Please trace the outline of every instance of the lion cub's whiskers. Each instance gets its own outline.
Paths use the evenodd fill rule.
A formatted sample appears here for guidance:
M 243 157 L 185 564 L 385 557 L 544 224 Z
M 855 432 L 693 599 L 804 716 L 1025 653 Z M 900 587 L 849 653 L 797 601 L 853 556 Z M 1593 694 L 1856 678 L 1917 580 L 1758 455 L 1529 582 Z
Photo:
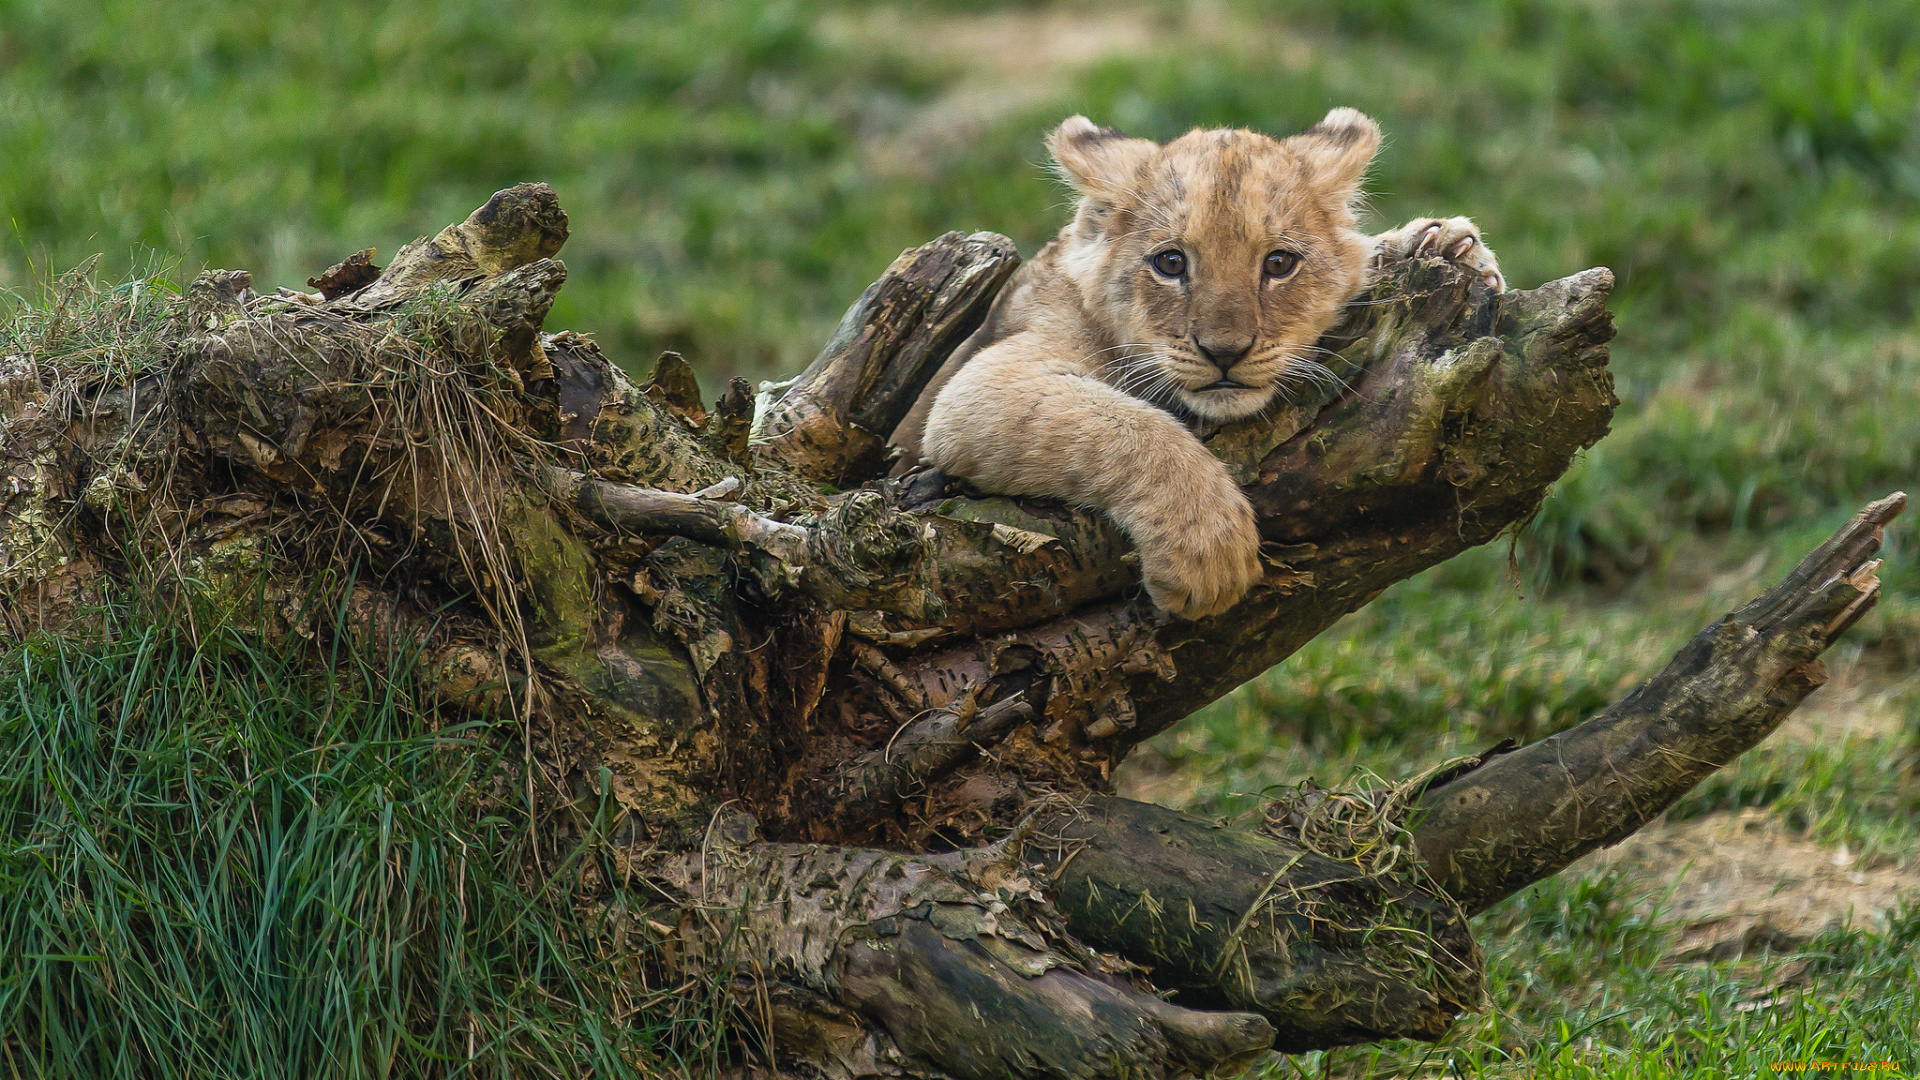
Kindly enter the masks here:
M 1310 385 L 1339 392 L 1352 389 L 1345 379 L 1328 367 L 1304 356 L 1289 357 L 1291 363 L 1280 374 L 1277 381 L 1282 385 Z
M 1312 343 L 1340 321 L 1343 304 L 1367 289 L 1377 259 L 1406 256 L 1431 226 L 1443 229 L 1452 244 L 1479 236 L 1467 219 L 1417 219 L 1393 233 L 1370 237 L 1356 227 L 1361 180 L 1381 141 L 1377 124 L 1344 107 L 1298 135 L 1278 139 L 1247 130 L 1197 130 L 1163 145 L 1070 117 L 1047 138 L 1059 175 L 1076 193 L 1074 220 L 1016 274 L 995 303 L 994 329 L 927 405 L 923 429 L 903 421 L 894 438 L 907 452 L 991 492 L 1058 498 L 1107 511 L 1136 547 L 1143 582 L 1156 607 L 1192 619 L 1233 606 L 1264 573 L 1257 522 L 1245 492 L 1202 435 L 1289 401 L 1307 409 L 1330 393 L 1349 392 L 1346 361 Z M 1471 269 L 1487 278 L 1498 274 L 1490 254 L 1476 241 Z M 1238 359 L 1229 365 L 1210 363 L 1223 346 Z M 1096 350 L 1090 342 L 1132 340 Z
M 1114 366 L 1117 374 L 1115 387 L 1125 393 L 1160 404 L 1163 397 L 1169 399 L 1178 391 L 1179 385 L 1171 373 L 1161 366 L 1170 359 L 1162 354 L 1150 354 L 1145 356 L 1124 358 Z

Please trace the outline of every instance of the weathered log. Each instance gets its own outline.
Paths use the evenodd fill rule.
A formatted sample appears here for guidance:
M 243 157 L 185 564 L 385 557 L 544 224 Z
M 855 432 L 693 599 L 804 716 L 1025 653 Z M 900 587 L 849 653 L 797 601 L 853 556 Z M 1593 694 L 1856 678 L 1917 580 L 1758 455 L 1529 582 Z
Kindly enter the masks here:
M 1878 597 L 1877 559 L 1884 528 L 1905 506 L 1906 496 L 1900 492 L 1869 505 L 1773 588 L 1701 632 L 1660 673 L 1594 719 L 1511 753 L 1503 754 L 1427 793 L 1414 833 L 1418 849 L 1447 893 L 1473 913 L 1559 870 L 1590 851 L 1619 842 L 1653 819 L 1698 782 L 1765 738 L 1827 675 L 1819 655 L 1873 606 Z
M 1201 1012 L 1168 1004 L 1105 966 L 1061 931 L 1033 880 L 1018 875 L 1017 849 L 924 856 L 851 848 L 759 842 L 750 819 L 723 812 L 698 851 L 675 856 L 655 871 L 681 902 L 679 941 L 697 970 L 730 972 L 753 987 L 752 997 L 767 1002 L 775 1049 L 844 1076 L 898 1075 L 896 1068 L 930 1067 L 955 1078 L 1054 1077 L 1082 1080 L 1118 1075 L 1175 1075 L 1245 1062 L 1267 1050 L 1274 1034 L 1265 1021 L 1246 1013 Z
M 822 816 L 821 824 L 832 831 L 858 828 L 874 806 L 893 806 L 923 789 L 930 778 L 944 776 L 974 756 L 980 746 L 998 742 L 1017 724 L 1031 719 L 1035 711 L 1020 692 L 982 707 L 970 700 L 929 712 L 907 723 L 882 748 L 855 756 L 825 781 L 814 801 Z
M 991 232 L 965 236 L 956 231 L 902 254 L 849 310 L 835 334 L 813 363 L 769 402 L 759 422 L 759 459 L 813 479 L 840 485 L 865 479 L 882 472 L 887 438 L 950 352 L 982 323 L 996 294 L 1021 261 L 1012 242 Z
M 1226 826 L 1144 803 L 1107 797 L 1046 815 L 1028 849 L 1044 849 L 1052 896 L 1075 937 L 1151 965 L 1156 985 L 1174 991 L 1182 1004 L 1257 1012 L 1274 1024 L 1277 1050 L 1301 1051 L 1398 1036 L 1432 1040 L 1445 1033 L 1457 1015 L 1480 1008 L 1484 992 L 1481 955 L 1459 905 L 1407 866 L 1382 866 L 1362 858 L 1359 844 L 1337 852 L 1314 851 L 1297 839 Z M 1389 834 L 1368 836 L 1375 859 L 1393 850 Z
M 255 295 L 244 272 L 205 273 L 151 334 L 152 363 L 95 366 L 24 336 L 0 364 L 0 607 L 9 633 L 85 628 L 88 596 L 128 586 L 237 613 L 242 597 L 269 598 L 260 634 L 308 636 L 365 629 L 420 642 L 449 708 L 510 708 L 535 779 L 558 805 L 601 785 L 617 804 L 627 877 L 658 890 L 685 974 L 734 980 L 755 996 L 786 1067 L 843 1076 L 1162 1076 L 1233 1064 L 1272 1041 L 1297 1049 L 1393 1035 L 1433 1038 L 1481 995 L 1467 913 L 1623 834 L 1762 735 L 1818 680 L 1818 654 L 1872 601 L 1875 531 L 1899 506 L 1882 502 L 1778 589 L 1702 636 L 1659 679 L 1584 727 L 1420 789 L 1299 803 L 1253 832 L 1111 798 L 1107 777 L 1134 746 L 1279 660 L 1388 586 L 1525 521 L 1575 454 L 1604 434 L 1612 408 L 1604 269 L 1499 296 L 1437 259 L 1394 262 L 1327 341 L 1339 381 L 1245 423 L 1201 433 L 1247 487 L 1266 539 L 1267 576 L 1234 611 L 1193 624 L 1164 617 L 1145 601 L 1126 539 L 1097 514 L 992 497 L 924 471 L 889 480 L 886 440 L 934 372 L 979 321 L 1018 260 L 1003 237 L 951 234 L 897 259 L 802 377 L 753 406 L 738 380 L 709 409 L 688 364 L 670 353 L 638 384 L 582 335 L 541 329 L 562 283 L 566 217 L 544 185 L 520 185 L 376 271 L 369 252 L 313 279 L 321 294 Z M 355 568 L 363 575 L 345 604 L 301 605 Z
M 1481 998 L 1480 961 L 1465 918 L 1646 825 L 1694 785 L 1764 738 L 1826 676 L 1819 655 L 1875 603 L 1882 530 L 1906 505 L 1899 493 L 1868 506 L 1773 588 L 1696 636 L 1662 672 L 1587 722 L 1518 750 L 1503 749 L 1396 788 L 1345 796 L 1346 817 L 1316 813 L 1336 803 L 1321 793 L 1269 815 L 1268 832 L 1239 828 L 1109 796 L 1044 813 L 1026 850 L 1052 877 L 1051 896 L 1076 938 L 1152 966 L 1156 983 L 1184 1004 L 1255 1011 L 1274 1023 L 1278 1049 L 1308 1049 L 1395 1035 L 1434 1039 Z
M 1327 344 L 1340 347 L 1347 383 L 1213 435 L 1210 444 L 1247 479 L 1266 536 L 1269 573 L 1233 611 L 1196 623 L 1161 618 L 1140 597 L 1128 547 L 1113 526 L 1094 514 L 998 499 L 946 498 L 938 503 L 910 478 L 901 497 L 925 508 L 935 535 L 931 590 L 952 612 L 931 637 L 926 625 L 888 618 L 877 641 L 892 653 L 893 676 L 825 702 L 908 714 L 1025 686 L 1039 716 L 1003 739 L 1019 781 L 1068 790 L 1098 790 L 1132 747 L 1274 664 L 1388 586 L 1523 522 L 1578 451 L 1602 436 L 1615 401 L 1605 366 L 1612 329 L 1605 302 L 1612 276 L 1598 269 L 1534 290 L 1493 294 L 1437 259 L 1396 264 Z M 1006 812 L 983 814 L 979 799 L 1000 801 L 1005 787 L 962 777 L 929 793 L 923 821 L 1005 820 Z
M 938 600 L 927 594 L 912 573 L 922 561 L 928 530 L 920 521 L 889 509 L 879 497 L 864 492 L 839 502 L 811 528 L 777 521 L 722 499 L 741 485 L 735 477 L 693 494 L 661 491 L 595 480 L 577 472 L 552 470 L 557 496 L 608 529 L 685 537 L 712 547 L 764 555 L 762 586 L 772 592 L 792 583 L 831 609 L 897 612 L 916 619 L 936 619 L 944 612 Z

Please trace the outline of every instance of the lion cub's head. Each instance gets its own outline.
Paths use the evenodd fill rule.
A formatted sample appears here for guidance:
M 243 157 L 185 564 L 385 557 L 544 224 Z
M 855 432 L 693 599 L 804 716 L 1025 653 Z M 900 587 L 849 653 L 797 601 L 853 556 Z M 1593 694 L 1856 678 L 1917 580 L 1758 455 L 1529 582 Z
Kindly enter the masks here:
M 1334 324 L 1344 303 L 1363 288 L 1372 242 L 1353 227 L 1361 180 L 1381 140 L 1376 123 L 1353 109 L 1339 108 L 1302 134 L 1280 140 L 1248 130 L 1195 130 L 1163 146 L 1071 117 L 1050 135 L 1048 147 L 1080 199 L 1075 219 L 1062 234 L 1062 266 L 1087 299 L 1088 315 L 1115 344 L 1100 361 L 1121 387 L 1148 399 L 1176 402 L 1200 417 L 1225 421 L 1247 416 L 1264 407 L 1279 387 L 1323 370 L 1310 359 L 1316 340 Z

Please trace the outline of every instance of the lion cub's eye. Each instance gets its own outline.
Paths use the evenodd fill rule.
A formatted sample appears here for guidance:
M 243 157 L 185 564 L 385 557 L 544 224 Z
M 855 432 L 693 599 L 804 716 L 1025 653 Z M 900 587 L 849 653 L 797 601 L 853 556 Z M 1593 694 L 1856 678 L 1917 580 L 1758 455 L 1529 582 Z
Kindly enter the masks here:
M 1184 253 L 1176 249 L 1169 249 L 1158 253 L 1151 257 L 1151 263 L 1157 272 L 1168 277 L 1179 277 L 1184 274 L 1187 262 Z
M 1277 250 L 1266 254 L 1263 263 L 1263 272 L 1268 278 L 1280 279 L 1291 275 L 1301 262 L 1301 256 L 1293 251 Z

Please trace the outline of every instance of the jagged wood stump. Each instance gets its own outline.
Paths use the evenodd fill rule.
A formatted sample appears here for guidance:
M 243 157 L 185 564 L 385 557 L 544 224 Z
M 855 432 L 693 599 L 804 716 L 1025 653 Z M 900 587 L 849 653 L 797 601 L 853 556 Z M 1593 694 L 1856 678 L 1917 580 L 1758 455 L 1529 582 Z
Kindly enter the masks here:
M 1484 993 L 1468 915 L 1641 826 L 1701 778 L 1765 736 L 1823 676 L 1818 654 L 1874 601 L 1879 531 L 1905 500 L 1876 502 L 1775 589 L 1702 633 L 1661 675 L 1589 723 L 1519 751 L 1455 763 L 1401 789 L 1306 796 L 1270 806 L 1260 827 L 1231 828 L 1109 795 L 1111 771 L 1135 746 L 1275 663 L 1388 586 L 1520 524 L 1611 417 L 1609 272 L 1597 270 L 1497 296 L 1435 259 L 1395 263 L 1324 345 L 1340 354 L 1343 384 L 1205 436 L 1244 484 L 1260 516 L 1268 574 L 1234 611 L 1195 624 L 1159 616 L 1142 595 L 1127 542 L 1097 514 L 985 495 L 926 471 L 888 480 L 887 438 L 946 355 L 978 325 L 1019 258 L 1002 236 L 949 234 L 903 255 L 853 307 L 820 357 L 794 381 L 756 394 L 740 380 L 708 406 L 685 362 L 669 353 L 636 385 L 586 337 L 542 328 L 564 275 L 565 216 L 545 185 L 520 185 L 379 269 L 364 252 L 310 282 L 320 292 L 256 294 L 244 272 L 208 272 L 136 343 L 139 363 L 53 350 L 0 357 L 0 610 L 10 634 L 85 629 L 92 598 L 132 584 L 279 638 L 363 634 L 421 649 L 423 675 L 446 708 L 513 717 L 547 801 L 611 797 L 623 866 L 653 897 L 646 924 L 681 975 L 732 980 L 763 1030 L 742 1050 L 741 1067 L 828 1076 L 1078 1077 L 1179 1075 L 1242 1064 L 1264 1053 L 1396 1036 L 1436 1038 Z

